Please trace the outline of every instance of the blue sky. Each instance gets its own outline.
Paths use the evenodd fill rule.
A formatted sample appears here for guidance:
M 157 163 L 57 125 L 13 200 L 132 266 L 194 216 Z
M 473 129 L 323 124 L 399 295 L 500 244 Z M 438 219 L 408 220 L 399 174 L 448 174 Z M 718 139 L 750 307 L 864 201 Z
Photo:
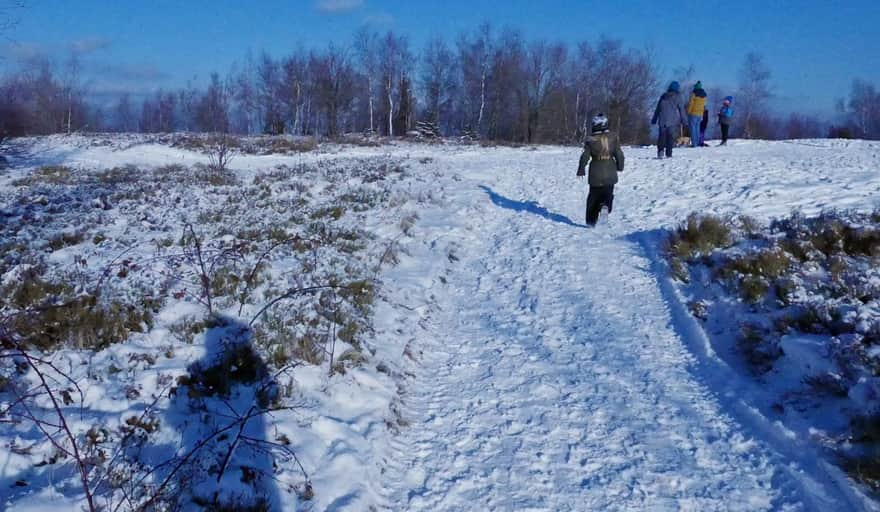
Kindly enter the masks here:
M 203 84 L 212 70 L 224 73 L 250 49 L 279 56 L 297 45 L 314 46 L 349 42 L 354 31 L 365 23 L 379 30 L 391 29 L 407 34 L 417 48 L 430 34 L 445 35 L 451 41 L 458 32 L 488 21 L 498 28 L 507 25 L 521 29 L 527 37 L 566 41 L 595 40 L 602 35 L 623 40 L 629 47 L 651 47 L 666 80 L 675 68 L 693 65 L 705 86 L 736 86 L 738 68 L 747 51 L 761 52 L 772 70 L 776 110 L 831 114 L 836 99 L 845 96 L 853 79 L 859 77 L 880 85 L 880 2 L 872 0 L 837 2 L 813 0 L 700 2 L 548 0 L 459 0 L 431 1 L 377 0 L 92 0 L 26 0 L 26 7 L 17 14 L 20 24 L 7 34 L 2 52 L 9 67 L 21 56 L 45 54 L 59 61 L 73 48 L 81 55 L 93 90 L 110 94 L 125 89 L 141 92 L 179 86 L 191 79 Z

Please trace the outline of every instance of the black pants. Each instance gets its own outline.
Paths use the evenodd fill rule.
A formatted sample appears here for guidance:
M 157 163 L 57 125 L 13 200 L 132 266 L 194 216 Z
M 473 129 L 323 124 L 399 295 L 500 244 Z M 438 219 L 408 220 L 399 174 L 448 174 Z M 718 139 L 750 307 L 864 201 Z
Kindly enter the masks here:
M 600 212 L 603 205 L 607 206 L 609 213 L 611 212 L 613 204 L 614 190 L 614 185 L 608 185 L 606 186 L 590 186 L 589 191 L 586 208 L 586 223 L 591 226 L 597 223 Z
M 722 144 L 726 144 L 729 134 L 729 130 L 730 126 L 726 124 L 721 124 Z
M 662 154 L 664 150 L 667 157 L 671 157 L 673 148 L 675 143 L 675 134 L 672 127 L 665 127 L 661 126 L 659 129 L 658 140 L 658 155 Z

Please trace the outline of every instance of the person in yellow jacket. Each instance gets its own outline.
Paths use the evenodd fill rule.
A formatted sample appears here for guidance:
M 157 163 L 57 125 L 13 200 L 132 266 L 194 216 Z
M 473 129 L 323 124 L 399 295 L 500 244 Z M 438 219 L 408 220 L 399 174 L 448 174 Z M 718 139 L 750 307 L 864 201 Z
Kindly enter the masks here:
M 697 147 L 699 144 L 700 124 L 702 120 L 704 112 L 706 109 L 707 94 L 702 85 L 700 80 L 695 85 L 686 108 L 688 118 L 689 134 L 691 142 L 691 147 Z

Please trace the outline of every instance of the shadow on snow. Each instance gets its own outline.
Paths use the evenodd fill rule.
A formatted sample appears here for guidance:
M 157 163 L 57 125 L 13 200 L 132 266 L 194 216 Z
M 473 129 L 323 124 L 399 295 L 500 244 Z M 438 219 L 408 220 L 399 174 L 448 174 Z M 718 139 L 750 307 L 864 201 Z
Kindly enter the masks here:
M 525 212 L 533 214 L 551 221 L 576 227 L 588 227 L 583 224 L 577 224 L 567 217 L 561 214 L 550 212 L 545 207 L 541 206 L 535 201 L 518 201 L 508 198 L 497 193 L 487 186 L 481 185 L 480 187 L 489 197 L 493 204 L 499 207 L 519 212 Z
M 252 330 L 246 325 L 228 318 L 214 318 L 215 324 L 204 333 L 206 356 L 190 365 L 186 383 L 178 390 L 170 412 L 183 441 L 176 455 L 192 457 L 185 468 L 176 475 L 176 488 L 184 505 L 188 500 L 211 510 L 225 507 L 250 510 L 278 510 L 282 503 L 277 480 L 279 443 L 268 437 L 266 420 L 280 392 L 268 365 L 252 346 Z

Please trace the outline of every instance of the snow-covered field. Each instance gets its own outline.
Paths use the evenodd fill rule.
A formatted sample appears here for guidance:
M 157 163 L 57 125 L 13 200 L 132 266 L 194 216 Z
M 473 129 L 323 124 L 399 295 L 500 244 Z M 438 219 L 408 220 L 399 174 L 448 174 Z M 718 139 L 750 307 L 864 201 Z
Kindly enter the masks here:
M 223 439 L 209 447 L 220 461 L 230 452 L 237 472 L 206 468 L 170 478 L 193 494 L 263 492 L 277 509 L 297 510 L 875 510 L 879 507 L 822 453 L 808 425 L 782 421 L 764 409 L 767 389 L 756 378 L 735 368 L 689 312 L 680 290 L 670 276 L 660 247 L 667 232 L 693 211 L 749 215 L 763 222 L 798 209 L 810 216 L 830 207 L 873 211 L 880 186 L 880 144 L 856 141 L 734 142 L 726 148 L 679 149 L 672 160 L 656 160 L 654 148 L 626 148 L 627 168 L 616 191 L 615 211 L 594 230 L 582 227 L 586 184 L 575 178 L 578 148 L 492 148 L 395 144 L 375 148 L 330 146 L 299 155 L 236 156 L 229 179 L 214 183 L 190 167 L 208 159 L 191 151 L 128 140 L 101 146 L 87 137 L 55 137 L 17 142 L 13 166 L 1 175 L 3 221 L 44 227 L 19 230 L 55 276 L 68 276 L 82 292 L 112 268 L 111 288 L 125 305 L 135 293 L 162 295 L 162 307 L 140 331 L 93 354 L 68 348 L 50 357 L 75 377 L 84 394 L 65 406 L 82 445 L 99 445 L 87 431 L 105 425 L 108 447 L 130 416 L 155 416 L 161 422 L 131 458 L 145 465 L 182 452 L 214 429 L 246 423 L 251 445 Z M 336 361 L 347 352 L 341 371 L 331 372 L 329 353 L 270 378 L 262 375 L 234 387 L 229 397 L 199 396 L 199 383 L 174 381 L 214 355 L 223 342 L 251 344 L 246 324 L 279 292 L 331 282 L 376 282 L 375 300 L 366 308 L 352 295 L 332 296 L 341 306 L 309 313 L 318 296 L 296 296 L 297 308 L 278 309 L 275 333 L 283 340 L 314 339 L 296 329 L 314 319 Z M 57 458 L 32 425 L 0 423 L 0 493 L 5 507 L 17 510 L 69 509 L 83 494 L 71 460 Z M 257 285 L 240 284 L 215 308 L 227 321 L 193 330 L 189 340 L 177 334 L 186 316 L 192 324 L 207 315 L 192 243 L 196 238 L 215 254 L 236 246 L 246 228 L 265 230 L 278 226 L 275 239 L 329 237 L 333 242 L 299 253 L 295 246 L 270 252 Z M 62 164 L 87 177 L 125 164 L 136 166 L 153 188 L 112 200 L 91 194 L 96 181 L 46 175 L 29 183 L 36 167 Z M 242 423 L 236 419 L 260 403 L 258 384 L 268 384 L 285 409 Z M 272 242 L 256 236 L 248 251 L 227 264 L 237 272 L 257 266 Z M 338 307 L 360 323 L 355 339 L 341 340 Z M 276 370 L 272 344 L 259 341 L 259 318 L 253 341 L 268 370 Z M 4 286 L 27 277 L 25 262 L 4 262 Z M 189 390 L 187 398 L 167 397 L 166 381 Z M 145 479 L 155 485 L 169 473 L 167 465 Z M 169 177 L 149 170 L 184 165 Z M 139 181 L 127 174 L 112 180 Z

